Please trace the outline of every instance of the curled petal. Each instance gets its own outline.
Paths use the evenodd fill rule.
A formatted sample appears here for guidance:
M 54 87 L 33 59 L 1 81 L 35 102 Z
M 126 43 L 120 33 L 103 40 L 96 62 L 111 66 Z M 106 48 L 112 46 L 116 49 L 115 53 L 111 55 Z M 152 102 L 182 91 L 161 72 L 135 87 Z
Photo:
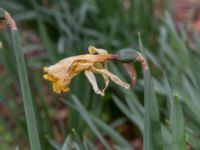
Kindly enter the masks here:
M 54 82 L 52 83 L 53 89 L 53 91 L 58 94 L 60 94 L 62 90 L 61 90 L 58 82 Z
M 93 66 L 94 67 L 97 69 L 102 69 L 107 70 L 108 69 L 107 64 L 106 62 L 102 63 L 94 63 Z M 104 79 L 105 83 L 105 87 L 104 88 L 102 91 L 102 92 L 106 92 L 104 91 L 106 90 L 108 86 L 110 81 L 109 82 L 109 77 L 105 75 L 102 75 Z
M 109 77 L 105 75 L 102 75 L 104 79 L 105 83 L 105 86 L 103 90 L 102 89 L 103 94 L 108 87 L 110 80 L 109 82 Z
M 56 81 L 56 80 L 52 75 L 48 74 L 44 74 L 43 77 L 45 80 L 48 80 L 52 82 Z
M 108 52 L 106 50 L 97 48 L 93 46 L 89 46 L 88 49 L 89 53 L 94 55 L 95 54 L 108 54 Z
M 133 64 L 131 63 L 123 63 L 123 65 L 127 72 L 131 80 L 132 87 L 133 86 L 136 84 L 137 80 L 137 76 L 135 68 Z
M 108 78 L 109 78 L 114 82 L 119 85 L 123 86 L 124 88 L 129 89 L 130 87 L 130 85 L 124 82 L 115 75 L 108 71 L 109 70 L 103 69 L 98 69 L 94 67 L 92 67 L 92 71 L 96 73 L 100 74 L 107 77 Z
M 104 96 L 104 91 L 101 91 L 98 87 L 96 79 L 94 74 L 92 74 L 94 73 L 88 70 L 85 70 L 84 73 L 86 77 L 87 77 L 93 88 L 93 89 L 95 92 L 96 93 L 101 95 Z

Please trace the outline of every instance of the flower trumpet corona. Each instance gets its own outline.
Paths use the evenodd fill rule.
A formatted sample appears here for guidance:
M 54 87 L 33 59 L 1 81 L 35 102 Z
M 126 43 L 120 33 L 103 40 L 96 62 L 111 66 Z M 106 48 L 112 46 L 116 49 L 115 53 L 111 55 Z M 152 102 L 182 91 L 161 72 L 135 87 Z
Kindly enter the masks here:
M 116 59 L 116 55 L 114 54 L 108 54 L 106 50 L 102 49 L 99 49 L 92 46 L 88 47 L 89 54 L 74 56 L 66 58 L 53 65 L 48 67 L 44 67 L 43 69 L 45 73 L 43 76 L 44 79 L 51 81 L 53 87 L 53 91 L 59 94 L 63 92 L 68 92 L 69 90 L 69 85 L 73 77 L 74 77 L 83 71 L 91 84 L 93 88 L 96 93 L 101 95 L 104 96 L 104 93 L 109 84 L 109 80 L 111 80 L 117 84 L 121 85 L 122 86 L 127 89 L 129 89 L 130 85 L 126 83 L 121 80 L 115 75 L 108 71 L 107 66 L 107 61 Z M 98 87 L 96 79 L 94 73 L 102 75 L 105 81 L 105 88 L 101 90 Z

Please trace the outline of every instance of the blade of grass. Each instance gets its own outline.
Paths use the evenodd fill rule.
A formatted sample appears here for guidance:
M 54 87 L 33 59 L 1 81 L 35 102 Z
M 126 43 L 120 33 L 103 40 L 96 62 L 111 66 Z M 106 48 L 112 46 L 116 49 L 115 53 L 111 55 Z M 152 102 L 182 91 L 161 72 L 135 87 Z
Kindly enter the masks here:
M 104 132 L 112 138 L 115 142 L 121 146 L 131 149 L 132 149 L 134 150 L 124 138 L 122 138 L 120 134 L 119 134 L 115 131 L 114 130 L 114 129 L 109 126 L 105 123 L 93 115 L 90 115 L 95 124 Z
M 200 149 L 200 142 L 198 136 L 190 135 L 192 134 L 187 134 L 188 138 L 188 141 L 192 146 L 195 150 Z
M 24 101 L 24 105 L 26 121 L 27 125 L 29 138 L 30 144 L 32 150 L 41 150 L 40 138 L 39 135 L 38 126 L 35 113 L 34 106 L 31 94 L 30 89 L 28 78 L 25 61 L 24 58 L 22 50 L 20 46 L 20 38 L 18 30 L 15 24 L 15 22 L 9 14 L 4 9 L 0 8 L 0 13 L 3 14 L 4 14 L 6 20 L 10 26 L 11 30 L 12 39 L 13 45 L 14 50 L 16 59 L 20 82 L 22 92 L 22 96 Z
M 91 119 L 89 115 L 85 109 L 76 97 L 73 95 L 72 97 L 74 105 L 74 107 L 81 115 L 85 121 L 94 133 L 102 143 L 105 147 L 106 149 L 111 150 L 111 149 L 107 142 L 102 135 L 95 125 Z
M 19 35 L 18 30 L 14 30 L 16 31 L 12 31 L 13 47 L 14 47 L 15 55 L 17 62 L 19 76 L 23 99 L 24 104 L 24 108 L 25 112 L 26 120 L 29 136 L 30 143 L 31 147 L 32 150 L 39 150 L 43 149 L 41 147 L 39 135 L 37 122 L 35 113 L 34 106 L 31 94 L 30 89 L 27 72 L 25 62 L 24 57 L 19 44 Z
M 53 137 L 53 129 L 50 118 L 50 110 L 48 104 L 46 100 L 47 99 L 45 94 L 43 90 L 42 80 L 40 76 L 42 75 L 40 74 L 39 73 L 35 71 L 35 74 L 33 76 L 34 79 L 33 79 L 35 86 L 36 90 L 40 100 L 40 104 L 42 108 L 43 112 L 42 113 L 44 112 L 44 116 L 42 117 L 41 118 L 43 123 L 44 121 L 44 127 L 45 129 L 43 131 L 44 133 L 50 135 L 48 136 Z
M 172 150 L 184 150 L 186 149 L 185 138 L 185 131 L 184 122 L 184 118 L 181 105 L 180 103 L 180 99 L 179 101 L 178 96 L 176 96 L 176 97 L 172 104 L 171 109 L 170 119 L 172 134 L 172 140 L 173 138 L 172 146 Z
M 131 120 L 132 122 L 138 126 L 141 132 L 143 132 L 143 119 L 137 114 L 130 111 L 129 108 L 126 107 L 125 104 L 124 104 L 115 96 L 113 96 L 113 99 L 115 103 L 121 111 L 125 114 L 127 118 Z
M 144 117 L 144 134 L 143 136 L 144 140 L 144 144 L 143 149 L 146 150 L 153 150 L 157 149 L 162 150 L 163 148 L 163 141 L 161 131 L 161 125 L 159 113 L 159 110 L 155 94 L 151 77 L 151 74 L 149 69 L 145 69 L 144 71 L 143 69 L 144 79 L 144 110 L 145 108 Z M 143 46 L 140 34 L 139 35 L 139 45 L 143 55 L 144 55 Z
M 184 119 L 183 114 L 180 102 L 177 96 L 176 95 L 176 99 L 174 101 L 173 96 L 171 90 L 171 88 L 167 79 L 166 75 L 164 75 L 164 80 L 166 88 L 167 94 L 167 98 L 169 102 L 168 103 L 168 107 L 170 115 L 170 122 L 172 134 L 172 150 L 184 150 L 186 149 L 185 144 L 185 136 Z
M 38 29 L 42 38 L 42 40 L 45 46 L 46 47 L 49 54 L 50 60 L 53 62 L 57 61 L 56 60 L 57 55 L 54 49 L 54 46 L 51 41 L 49 36 L 45 25 L 43 21 L 39 18 L 37 21 L 37 23 Z

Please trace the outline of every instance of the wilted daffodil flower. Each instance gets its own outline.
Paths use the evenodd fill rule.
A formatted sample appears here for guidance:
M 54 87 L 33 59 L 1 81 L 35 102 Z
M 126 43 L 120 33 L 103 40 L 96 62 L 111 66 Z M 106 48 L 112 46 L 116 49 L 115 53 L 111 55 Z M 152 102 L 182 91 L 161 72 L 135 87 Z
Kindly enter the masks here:
M 129 89 L 130 85 L 126 83 L 121 80 L 115 75 L 107 70 L 107 61 L 116 59 L 116 55 L 114 54 L 108 54 L 106 50 L 102 49 L 99 49 L 92 46 L 91 46 L 87 49 L 89 50 L 89 54 L 74 56 L 66 58 L 53 65 L 48 67 L 44 67 L 44 70 L 45 74 L 43 75 L 44 79 L 51 81 L 53 87 L 53 91 L 57 93 L 68 92 L 69 90 L 69 85 L 73 77 L 84 71 L 84 73 L 88 79 L 92 86 L 94 91 L 98 94 L 104 96 L 104 93 L 109 84 L 109 80 L 111 80 L 117 84 L 121 85 L 122 86 L 127 89 Z M 96 79 L 94 74 L 100 74 L 104 78 L 105 84 L 105 88 L 101 90 L 98 87 Z

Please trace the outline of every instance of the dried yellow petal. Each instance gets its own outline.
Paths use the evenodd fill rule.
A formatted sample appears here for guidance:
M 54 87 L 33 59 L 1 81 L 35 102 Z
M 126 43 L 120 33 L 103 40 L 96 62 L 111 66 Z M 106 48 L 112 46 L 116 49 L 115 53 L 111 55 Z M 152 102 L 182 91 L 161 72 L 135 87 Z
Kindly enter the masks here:
M 86 70 L 85 69 L 84 73 L 86 77 L 87 77 L 93 88 L 94 92 L 103 96 L 104 96 L 104 91 L 101 91 L 98 87 L 96 79 L 94 74 L 93 73 L 93 72 Z
M 89 53 L 94 55 L 95 54 L 108 54 L 108 52 L 104 49 L 100 49 L 93 46 L 89 46 L 88 49 Z
M 127 89 L 131 88 L 130 87 L 130 85 L 124 82 L 118 78 L 118 77 L 107 70 L 105 69 L 98 69 L 94 67 L 92 67 L 92 71 L 99 74 L 106 76 L 106 77 L 111 79 L 111 80 L 117 84 L 122 86 Z

